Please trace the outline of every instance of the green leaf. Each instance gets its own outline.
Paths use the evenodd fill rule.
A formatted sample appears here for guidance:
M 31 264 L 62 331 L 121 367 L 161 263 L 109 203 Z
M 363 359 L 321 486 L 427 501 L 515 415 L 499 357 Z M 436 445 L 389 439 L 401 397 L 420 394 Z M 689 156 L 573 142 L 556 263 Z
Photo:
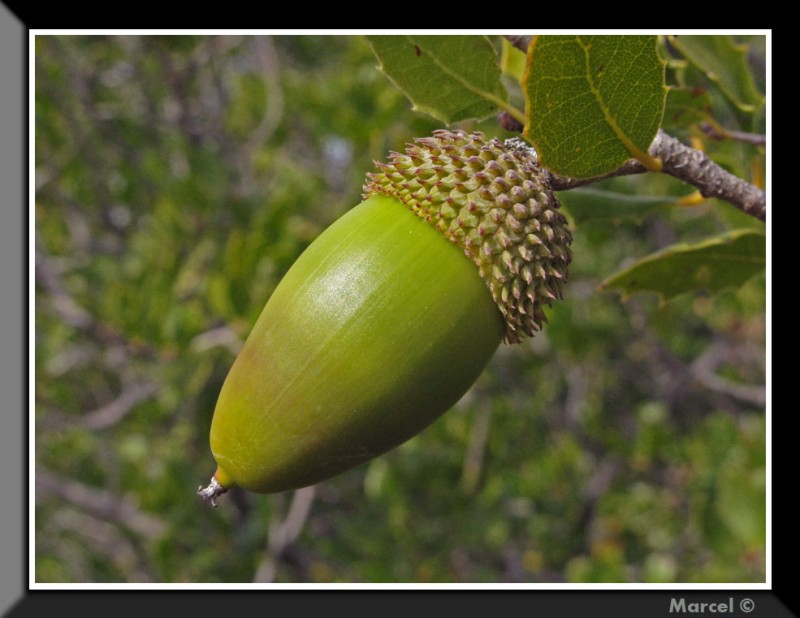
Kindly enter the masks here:
M 559 200 L 575 223 L 579 224 L 589 220 L 606 219 L 616 220 L 623 219 L 640 219 L 654 210 L 665 207 L 675 205 L 677 198 L 673 196 L 655 196 L 643 194 L 623 193 L 616 191 L 593 188 L 581 188 L 559 194 Z
M 721 90 L 738 109 L 747 112 L 754 112 L 762 105 L 764 98 L 756 86 L 747 58 L 747 46 L 736 44 L 729 35 L 682 35 L 673 38 L 672 43 L 687 59 L 692 64 L 718 85 Z
M 664 63 L 658 56 L 655 36 L 538 36 L 529 50 L 528 65 L 523 89 L 526 97 L 526 136 L 537 149 L 543 165 L 555 173 L 576 178 L 589 178 L 613 171 L 633 156 L 651 169 L 659 169 L 658 163 L 647 152 L 656 134 L 662 118 L 666 93 L 664 82 Z
M 601 285 L 601 289 L 615 288 L 620 290 L 624 297 L 637 292 L 654 292 L 666 299 L 699 289 L 705 289 L 713 292 L 728 286 L 739 286 L 752 276 L 764 269 L 766 265 L 766 238 L 763 233 L 747 229 L 730 232 L 693 245 L 677 244 L 637 261 L 627 268 L 606 279 Z
M 415 110 L 426 113 L 448 124 L 467 119 L 484 120 L 506 106 L 507 94 L 501 82 L 501 72 L 496 51 L 487 36 L 451 35 L 410 36 L 366 36 L 380 62 L 380 69 L 411 99 Z

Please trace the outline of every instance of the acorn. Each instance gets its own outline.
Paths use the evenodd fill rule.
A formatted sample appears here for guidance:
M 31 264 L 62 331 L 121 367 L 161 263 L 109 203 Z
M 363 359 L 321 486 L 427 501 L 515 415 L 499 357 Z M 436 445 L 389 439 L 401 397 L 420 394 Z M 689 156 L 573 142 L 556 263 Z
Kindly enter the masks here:
M 378 163 L 364 186 L 364 201 L 337 220 L 304 251 L 271 295 L 223 384 L 213 416 L 209 441 L 217 467 L 210 484 L 197 493 L 216 507 L 216 498 L 234 485 L 259 493 L 279 492 L 316 484 L 375 458 L 415 436 L 453 406 L 475 382 L 501 343 L 517 343 L 535 334 L 546 321 L 544 307 L 561 298 L 569 264 L 571 236 L 564 216 L 531 147 L 516 138 L 503 142 L 477 133 L 441 130 L 406 147 L 405 153 L 391 153 L 388 163 Z

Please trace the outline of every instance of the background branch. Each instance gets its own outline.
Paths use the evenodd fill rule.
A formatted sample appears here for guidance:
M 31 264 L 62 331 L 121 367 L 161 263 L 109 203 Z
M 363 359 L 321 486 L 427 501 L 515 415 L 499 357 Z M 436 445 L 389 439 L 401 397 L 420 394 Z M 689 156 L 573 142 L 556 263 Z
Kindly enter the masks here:
M 103 430 L 115 426 L 127 417 L 136 408 L 138 404 L 150 398 L 160 390 L 159 384 L 152 381 L 140 381 L 127 384 L 119 394 L 110 402 L 80 416 L 69 415 L 59 410 L 49 409 L 47 418 L 39 423 L 42 429 L 59 430 L 72 425 L 79 424 L 89 430 Z
M 119 396 L 109 403 L 85 415 L 82 420 L 83 424 L 88 428 L 94 430 L 105 429 L 118 423 L 123 419 L 141 402 L 149 398 L 159 390 L 159 386 L 155 382 L 132 383 L 122 391 Z
M 484 398 L 476 410 L 468 446 L 462 467 L 461 486 L 463 491 L 468 494 L 474 494 L 479 488 L 484 461 L 491 421 L 491 408 Z
M 150 582 L 154 579 L 151 570 L 131 539 L 127 538 L 125 533 L 116 526 L 91 516 L 84 511 L 66 507 L 55 512 L 51 520 L 49 534 L 72 536 L 79 546 L 89 545 L 117 569 L 119 573 L 124 573 L 130 582 Z M 48 545 L 48 550 L 70 561 L 76 558 L 70 544 L 57 544 L 45 538 L 44 543 Z
M 96 489 L 74 480 L 60 477 L 38 468 L 35 473 L 36 495 L 37 502 L 48 497 L 58 498 L 82 509 L 92 516 L 107 521 L 120 524 L 148 539 L 152 540 L 162 535 L 166 529 L 166 524 L 161 520 L 143 512 L 129 500 L 105 490 Z
M 738 141 L 750 144 L 762 146 L 766 145 L 766 135 L 730 130 L 720 127 L 714 126 L 710 123 L 704 122 L 700 124 L 700 128 L 705 134 L 714 139 L 723 140 L 731 140 Z
M 762 384 L 753 384 L 737 382 L 723 377 L 717 373 L 717 369 L 727 363 L 739 367 L 745 364 L 745 360 L 737 357 L 737 353 L 742 354 L 741 346 L 728 344 L 724 342 L 717 342 L 711 346 L 691 364 L 690 369 L 693 377 L 705 387 L 717 392 L 757 407 L 764 407 L 766 403 L 766 386 Z M 764 360 L 760 356 L 757 360 Z
M 258 569 L 254 578 L 254 582 L 274 582 L 278 563 L 281 557 L 300 534 L 309 515 L 315 492 L 315 487 L 311 486 L 295 491 L 286 517 L 280 522 L 271 522 L 269 531 L 267 552 L 265 557 Z

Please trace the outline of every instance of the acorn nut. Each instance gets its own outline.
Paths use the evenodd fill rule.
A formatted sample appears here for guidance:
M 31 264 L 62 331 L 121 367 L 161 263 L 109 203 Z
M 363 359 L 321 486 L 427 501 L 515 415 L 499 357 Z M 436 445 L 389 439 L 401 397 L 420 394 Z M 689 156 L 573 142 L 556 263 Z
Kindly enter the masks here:
M 571 234 L 533 150 L 519 139 L 488 139 L 481 134 L 442 130 L 408 145 L 405 153 L 392 153 L 388 163 L 379 163 L 364 185 L 364 201 L 341 217 L 306 249 L 273 292 L 233 365 L 221 389 L 211 425 L 210 446 L 218 467 L 209 486 L 197 492 L 216 507 L 216 498 L 234 485 L 259 493 L 279 492 L 315 484 L 359 465 L 409 440 L 453 406 L 476 380 L 502 341 L 516 343 L 535 334 L 547 319 L 542 308 L 561 298 L 570 259 Z

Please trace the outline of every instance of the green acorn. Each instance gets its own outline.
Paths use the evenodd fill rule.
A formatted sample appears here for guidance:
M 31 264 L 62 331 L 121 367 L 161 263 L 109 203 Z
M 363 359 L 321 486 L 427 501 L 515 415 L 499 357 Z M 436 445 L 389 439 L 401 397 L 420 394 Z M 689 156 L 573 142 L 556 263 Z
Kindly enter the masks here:
M 290 269 L 268 301 L 232 367 L 220 393 L 211 426 L 210 443 L 217 467 L 210 485 L 197 493 L 216 506 L 216 498 L 234 484 L 262 494 L 310 486 L 364 463 L 415 436 L 456 403 L 473 384 L 503 340 L 513 344 L 533 335 L 547 321 L 542 307 L 561 297 L 570 259 L 571 234 L 532 149 L 519 140 L 488 139 L 478 133 L 436 131 L 432 137 L 421 138 L 368 175 L 363 202 L 345 214 L 315 240 Z

